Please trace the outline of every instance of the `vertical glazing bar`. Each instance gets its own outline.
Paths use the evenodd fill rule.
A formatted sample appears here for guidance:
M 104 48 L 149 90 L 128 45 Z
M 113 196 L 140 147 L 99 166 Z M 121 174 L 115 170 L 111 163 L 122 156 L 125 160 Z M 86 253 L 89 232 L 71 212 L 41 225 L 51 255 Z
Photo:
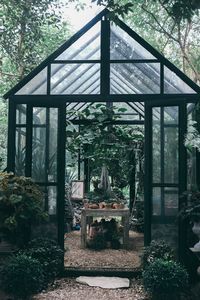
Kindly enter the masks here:
M 49 141 L 50 131 L 49 133 L 50 127 L 49 125 L 50 121 L 50 108 L 46 108 L 46 133 L 45 150 L 45 183 L 48 183 L 49 166 Z M 48 211 L 48 197 L 46 197 L 45 200 L 45 210 Z
M 51 65 L 50 63 L 47 67 L 47 95 L 50 95 L 51 87 Z
M 179 160 L 179 178 L 178 183 L 179 181 L 179 199 L 183 199 L 180 196 L 187 188 L 187 153 L 186 149 L 184 145 L 185 135 L 187 131 L 187 108 L 185 103 L 184 103 L 179 106 Z M 187 249 L 187 240 L 186 238 L 187 234 L 187 230 L 185 222 L 179 220 L 179 257 L 181 261 L 186 261 L 185 256 Z M 181 209 L 181 204 L 179 201 L 179 209 Z
M 64 249 L 64 214 L 65 192 L 65 154 L 66 132 L 66 107 L 64 102 L 58 109 L 58 141 L 57 145 L 58 150 L 57 155 L 57 166 L 58 170 L 57 175 L 58 188 L 57 193 L 57 214 L 58 234 L 58 242 L 61 248 Z
M 160 64 L 160 93 L 163 94 L 164 94 L 164 66 L 161 62 Z
M 145 154 L 145 165 L 144 186 L 144 245 L 146 246 L 150 243 L 151 239 L 151 226 L 152 204 L 152 107 L 146 103 L 145 104 L 145 150 L 144 148 Z
M 110 22 L 106 19 L 101 21 L 101 95 L 105 96 L 105 98 L 107 94 L 108 96 L 110 92 Z
M 164 153 L 165 149 L 164 150 L 165 144 L 164 126 L 164 107 L 161 107 L 160 124 L 160 143 L 161 147 L 160 160 L 161 178 L 161 183 L 165 183 L 164 175 L 165 173 L 165 157 Z M 161 216 L 164 217 L 165 213 L 164 193 L 164 189 L 162 186 L 161 189 Z
M 16 152 L 15 145 L 16 127 L 16 106 L 13 100 L 14 99 L 9 99 L 8 121 L 8 130 L 7 153 L 7 171 L 10 172 L 10 171 L 14 172 L 15 170 L 15 150 Z
M 25 176 L 30 177 L 31 177 L 32 165 L 32 136 L 33 118 L 33 107 L 29 104 L 27 104 L 27 116 L 26 121 L 27 119 L 26 128 L 26 149 L 25 166 Z

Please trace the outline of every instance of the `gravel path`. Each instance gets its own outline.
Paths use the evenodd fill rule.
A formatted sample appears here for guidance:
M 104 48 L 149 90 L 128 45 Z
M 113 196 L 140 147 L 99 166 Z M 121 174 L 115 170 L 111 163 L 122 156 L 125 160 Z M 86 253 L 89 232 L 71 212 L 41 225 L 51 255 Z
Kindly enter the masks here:
M 52 287 L 47 291 L 37 295 L 32 299 L 37 300 L 117 300 L 121 299 L 130 300 L 147 300 L 149 299 L 144 290 L 140 281 L 135 279 L 131 280 L 130 288 L 126 289 L 104 289 L 97 287 L 92 287 L 82 284 L 76 282 L 74 278 L 67 278 L 61 279 L 56 281 L 53 287 Z

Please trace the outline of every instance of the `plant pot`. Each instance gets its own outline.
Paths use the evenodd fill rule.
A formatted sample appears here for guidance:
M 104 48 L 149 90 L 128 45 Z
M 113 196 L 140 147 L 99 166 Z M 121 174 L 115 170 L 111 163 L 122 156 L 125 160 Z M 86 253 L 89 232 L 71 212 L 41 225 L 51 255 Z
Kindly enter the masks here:
M 197 236 L 199 240 L 199 242 L 196 243 L 193 247 L 194 249 L 200 251 L 200 226 L 200 222 L 194 222 L 192 229 L 193 232 L 196 236 L 197 234 Z
M 105 202 L 100 202 L 99 204 L 99 208 L 102 209 L 106 208 L 105 207 Z

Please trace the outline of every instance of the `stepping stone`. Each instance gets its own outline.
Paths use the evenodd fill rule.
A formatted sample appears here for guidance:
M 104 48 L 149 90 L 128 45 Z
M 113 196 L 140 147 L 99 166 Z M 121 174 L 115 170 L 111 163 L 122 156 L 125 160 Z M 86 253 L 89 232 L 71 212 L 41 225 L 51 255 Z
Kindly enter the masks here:
M 81 276 L 75 279 L 79 283 L 86 284 L 93 287 L 100 287 L 106 289 L 112 289 L 125 288 L 129 288 L 130 284 L 130 282 L 128 278 L 113 277 L 95 276 L 96 277 L 88 276 Z

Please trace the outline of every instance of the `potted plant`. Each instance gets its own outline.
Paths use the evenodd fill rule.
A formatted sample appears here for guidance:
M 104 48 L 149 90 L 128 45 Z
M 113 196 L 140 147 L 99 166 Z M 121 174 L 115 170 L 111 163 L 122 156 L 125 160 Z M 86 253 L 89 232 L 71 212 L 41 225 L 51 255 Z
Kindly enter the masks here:
M 36 224 L 47 219 L 48 214 L 44 212 L 43 205 L 43 194 L 38 186 L 33 182 L 31 178 L 20 176 L 16 176 L 12 173 L 0 173 L 0 232 L 3 239 L 8 241 L 20 247 L 24 246 L 29 242 L 31 235 L 31 229 L 33 224 Z
M 193 224 L 192 230 L 194 234 L 196 234 L 200 240 L 200 195 L 200 191 L 196 190 L 197 191 L 188 191 L 184 193 L 183 192 L 182 198 L 186 199 L 184 202 L 179 214 L 179 217 L 184 220 L 186 220 L 191 223 Z M 194 245 L 194 249 L 200 251 L 200 242 L 199 240 L 199 242 Z

